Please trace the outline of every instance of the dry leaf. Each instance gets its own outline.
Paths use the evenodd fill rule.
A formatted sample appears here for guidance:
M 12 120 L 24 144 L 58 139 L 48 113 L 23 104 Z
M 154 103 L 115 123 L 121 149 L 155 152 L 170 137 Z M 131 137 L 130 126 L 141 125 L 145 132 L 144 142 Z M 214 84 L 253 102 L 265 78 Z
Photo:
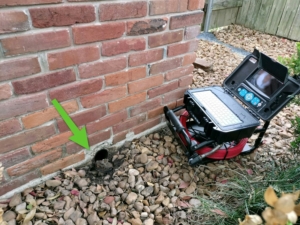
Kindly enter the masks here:
M 272 187 L 268 187 L 264 194 L 264 198 L 266 203 L 271 206 L 274 206 L 278 199 L 278 197 L 277 197 L 275 192 Z
M 221 210 L 219 209 L 214 209 L 210 210 L 210 211 L 222 216 L 227 217 L 227 214 Z
M 26 216 L 24 219 L 24 223 L 23 224 L 25 225 L 29 223 L 27 222 L 30 222 L 32 220 L 36 213 L 36 208 L 34 207 Z
M 182 189 L 184 189 L 188 187 L 189 185 L 189 183 L 184 182 L 180 183 L 180 184 L 179 188 Z
M 274 208 L 283 212 L 286 213 L 292 212 L 294 210 L 295 204 L 293 199 L 293 195 L 291 194 L 286 194 L 284 195 L 277 200 L 277 202 L 275 202 Z

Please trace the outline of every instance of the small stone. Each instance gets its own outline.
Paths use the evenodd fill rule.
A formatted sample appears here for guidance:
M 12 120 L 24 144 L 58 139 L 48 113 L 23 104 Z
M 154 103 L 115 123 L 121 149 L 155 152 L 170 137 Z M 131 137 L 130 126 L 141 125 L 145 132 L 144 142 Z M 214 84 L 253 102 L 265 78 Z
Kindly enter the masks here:
M 76 225 L 87 225 L 88 224 L 86 220 L 83 218 L 78 218 L 76 221 Z
M 167 142 L 172 142 L 173 138 L 169 136 L 164 136 L 164 140 Z
M 169 199 L 168 197 L 164 199 L 162 203 L 164 206 L 168 206 L 170 203 L 170 197 Z
M 127 197 L 126 199 L 126 203 L 129 205 L 135 202 L 137 198 L 138 197 L 136 193 L 132 192 L 130 192 Z
M 142 212 L 141 214 L 141 218 L 147 218 L 148 217 L 148 213 L 146 212 Z
M 83 178 L 76 180 L 75 184 L 76 183 L 81 189 L 84 187 L 88 186 L 88 184 L 89 184 L 85 178 Z
M 112 203 L 115 199 L 114 196 L 106 196 L 103 201 L 105 202 L 103 203 L 110 204 L 111 204 L 111 201 Z
M 15 219 L 16 217 L 16 213 L 12 211 L 8 210 L 10 211 L 6 211 L 3 216 L 3 220 L 5 221 L 9 221 Z
M 148 158 L 147 154 L 143 153 L 140 155 L 140 163 L 144 164 L 147 163 L 148 159 Z
M 85 170 L 84 170 L 79 170 L 78 173 L 79 176 L 83 178 L 84 176 L 85 178 L 86 172 Z
M 77 219 L 80 218 L 81 218 L 82 214 L 81 212 L 76 210 L 77 211 L 75 211 L 71 214 L 69 218 L 74 222 L 76 223 Z
M 196 183 L 192 182 L 189 187 L 185 190 L 186 194 L 189 195 L 193 193 L 196 189 Z
M 154 190 L 153 186 L 148 186 L 150 187 L 146 187 L 141 193 L 142 195 L 146 197 L 150 196 L 153 192 Z
M 53 206 L 54 209 L 59 210 L 63 209 L 64 207 L 66 202 L 64 201 L 57 201 L 59 202 L 55 202 Z
M 175 174 L 177 173 L 173 174 L 172 175 L 170 178 L 171 181 L 177 181 L 179 178 L 179 174 Z
M 95 202 L 97 198 L 95 194 L 92 194 L 89 198 L 90 203 L 94 203 Z
M 118 189 L 117 187 L 115 191 L 117 195 L 120 195 L 124 193 L 124 191 L 120 188 L 118 186 Z
M 128 174 L 131 175 L 135 176 L 139 175 L 139 171 L 135 169 L 129 169 Z
M 89 225 L 93 225 L 98 222 L 100 221 L 99 216 L 98 218 L 97 212 L 94 212 L 88 216 L 87 220 Z
M 71 208 L 65 212 L 63 217 L 64 217 L 65 220 L 68 220 L 71 214 L 75 212 L 75 210 L 73 207 Z
M 11 219 L 13 220 L 8 221 L 7 225 L 16 225 L 17 223 L 15 219 Z M 43 224 L 41 222 L 41 225 L 46 225 L 45 223 Z
M 190 205 L 194 207 L 198 207 L 201 206 L 201 201 L 197 199 L 191 199 L 189 202 Z
M 154 224 L 154 220 L 151 218 L 149 218 L 144 221 L 144 225 L 153 225 Z
M 186 212 L 184 211 L 180 211 L 176 212 L 177 217 L 181 219 L 186 219 L 187 217 Z
M 154 212 L 158 207 L 159 209 L 159 204 L 157 204 L 149 206 L 150 210 L 150 212 Z
M 146 169 L 149 173 L 150 172 L 158 168 L 159 164 L 155 161 L 151 161 L 146 165 Z
M 134 204 L 134 208 L 139 212 L 142 212 L 144 205 L 143 207 L 143 203 L 139 202 L 135 202 Z
M 184 173 L 183 176 L 183 180 L 188 183 L 191 181 L 191 178 L 189 174 L 188 173 Z
M 132 225 L 142 225 L 143 224 L 140 218 L 136 218 L 128 220 L 131 224 Z
M 25 210 L 26 208 L 26 203 L 24 202 L 16 206 L 15 211 L 18 212 L 22 210 Z
M 164 201 L 164 196 L 161 194 L 160 194 L 155 201 L 155 204 L 159 204 L 162 203 L 163 199 Z
M 20 193 L 16 193 L 12 198 L 9 203 L 9 206 L 12 208 L 22 203 L 22 198 Z
M 59 180 L 47 180 L 46 182 L 46 186 L 49 187 L 55 187 L 60 186 L 62 182 Z
M 72 220 L 66 220 L 65 223 L 65 225 L 75 225 Z

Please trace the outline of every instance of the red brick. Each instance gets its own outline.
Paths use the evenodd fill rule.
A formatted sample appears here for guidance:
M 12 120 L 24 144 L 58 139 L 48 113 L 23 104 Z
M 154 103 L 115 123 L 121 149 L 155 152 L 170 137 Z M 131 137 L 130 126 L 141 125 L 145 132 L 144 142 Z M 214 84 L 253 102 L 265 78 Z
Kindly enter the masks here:
M 114 134 L 113 140 L 113 144 L 115 144 L 121 141 L 126 139 L 126 134 L 127 136 L 128 131 L 124 131 L 124 132 L 119 133 L 115 135 Z
M 161 105 L 161 98 L 156 98 L 140 104 L 130 109 L 130 114 L 131 116 L 135 116 L 144 112 L 148 111 Z
M 111 136 L 111 131 L 109 130 L 105 130 L 107 131 L 101 131 L 93 134 L 88 137 L 90 147 L 91 146 L 92 146 L 102 142 L 109 139 Z M 68 154 L 75 154 L 84 149 L 79 145 L 78 145 L 75 143 L 71 142 L 67 144 L 66 149 Z
M 5 168 L 7 168 L 13 166 L 26 160 L 30 158 L 31 156 L 30 152 L 28 147 L 26 147 L 8 153 L 0 156 L 0 162 L 2 162 L 2 166 Z
M 49 95 L 51 99 L 56 99 L 60 102 L 79 97 L 85 95 L 93 93 L 98 91 L 101 90 L 103 83 L 102 79 L 96 79 L 90 80 L 91 79 L 84 81 L 80 81 L 60 87 L 54 89 L 49 91 Z
M 123 121 L 127 119 L 127 111 L 123 111 L 113 114 L 111 114 L 102 118 L 99 120 L 98 121 L 87 124 L 86 129 L 88 134 L 92 134 L 96 132 L 110 127 L 116 124 L 123 123 Z
M 177 100 L 183 97 L 186 90 L 186 88 L 182 88 L 184 89 L 178 89 L 174 91 L 168 93 L 164 95 L 163 100 L 163 104 L 169 103 Z
M 166 33 L 150 36 L 148 38 L 148 44 L 150 48 L 158 47 L 159 46 L 166 45 L 177 42 L 182 41 L 183 37 L 183 31 L 181 30 L 177 31 L 167 32 Z
M 159 124 L 160 124 L 161 120 L 161 118 L 158 118 L 151 120 L 144 123 L 140 125 L 135 127 L 132 129 L 134 133 L 134 134 L 138 134 L 144 131 L 154 127 L 155 126 Z
M 112 41 L 110 41 L 102 43 L 102 55 L 105 56 L 112 56 L 120 54 L 129 52 L 130 51 L 137 51 L 144 50 L 146 46 L 146 42 L 144 38 L 134 38 L 130 39 L 120 39 Z
M 81 112 L 71 116 L 72 119 L 75 124 L 79 127 L 91 122 L 95 121 L 106 115 L 106 109 L 105 105 L 102 105 L 102 106 Z M 63 120 L 59 119 L 57 122 L 58 128 L 61 131 L 59 132 L 64 132 L 69 130 L 69 129 L 66 124 Z
M 79 6 L 65 6 L 37 8 L 33 8 L 29 9 L 32 21 L 32 25 L 37 28 L 41 28 L 57 26 L 66 26 L 81 23 L 88 23 L 96 20 L 95 10 L 94 6 L 90 5 L 81 5 Z
M 194 67 L 193 65 L 188 65 L 190 66 L 182 67 L 181 67 L 177 69 L 170 71 L 167 73 L 166 72 L 165 79 L 168 81 L 182 77 L 189 75 L 193 73 Z
M 105 76 L 105 80 L 106 86 L 115 86 L 128 83 L 128 82 L 140 79 L 146 77 L 147 71 L 146 72 L 146 67 L 140 67 L 136 68 L 130 69 L 127 71 L 123 71 L 113 74 Z
M 3 84 L 0 84 L 0 100 L 2 100 L 10 98 L 12 95 L 12 91 L 10 85 L 7 83 Z
M 61 133 L 57 135 L 50 137 L 50 138 L 34 144 L 31 148 L 33 153 L 38 154 L 49 150 L 60 146 L 68 142 L 70 137 L 73 135 L 71 131 L 66 131 L 68 132 Z
M 193 76 L 191 73 L 190 75 L 183 77 L 179 79 L 179 87 L 187 87 L 192 84 L 193 80 Z
M 142 35 L 154 33 L 163 31 L 166 29 L 168 21 L 168 18 L 164 17 L 165 18 L 153 19 L 145 19 L 141 20 L 129 21 L 127 23 L 127 35 L 131 36 L 138 35 Z
M 0 81 L 10 80 L 16 78 L 27 76 L 32 74 L 39 73 L 41 70 L 37 57 L 28 57 L 28 56 L 25 58 L 9 60 L 3 60 L 0 64 Z
M 146 121 L 146 114 L 142 114 L 135 117 L 133 117 L 127 120 L 122 123 L 117 124 L 113 126 L 113 133 L 116 134 L 129 129 L 142 123 Z
M 42 154 L 18 164 L 8 168 L 7 171 L 8 175 L 11 176 L 17 176 L 22 175 L 35 169 L 48 164 L 58 159 L 62 156 L 62 149 L 58 148 L 58 149 Z
M 172 16 L 170 22 L 170 28 L 171 30 L 194 25 L 198 25 L 202 23 L 203 18 L 204 14 L 202 10 L 201 12 L 186 14 L 184 15 Z
M 202 9 L 204 8 L 205 0 L 189 0 L 188 5 L 188 10 L 195 10 Z
M 16 32 L 25 31 L 30 29 L 28 18 L 26 14 L 22 11 L 3 11 L 1 12 L 0 13 L 0 34 L 8 33 L 12 33 Z
M 163 111 L 164 106 L 163 106 L 156 108 L 148 112 L 148 119 L 151 119 L 156 117 L 164 113 L 164 109 Z M 167 104 L 168 108 L 172 109 L 176 107 L 176 102 L 171 102 L 173 103 L 169 103 Z
M 63 51 L 48 54 L 48 58 L 49 68 L 51 70 L 67 67 L 78 64 L 94 61 L 100 58 L 99 47 L 97 46 L 88 46 L 86 47 L 70 49 Z
M 35 127 L 43 124 L 55 118 L 61 117 L 60 116 L 57 111 L 54 107 L 48 107 L 42 111 L 36 112 L 28 115 L 22 118 L 22 122 L 25 128 L 27 129 Z M 68 113 L 72 113 L 78 110 L 78 106 L 76 100 L 71 100 L 73 101 L 66 102 L 62 104 L 62 106 L 65 110 Z
M 164 49 L 153 49 L 155 50 L 150 50 L 137 53 L 130 54 L 129 59 L 129 66 L 131 66 L 132 67 L 141 65 L 154 62 L 163 59 L 163 57 Z
M 0 150 L 0 154 L 28 145 L 36 142 L 42 140 L 55 134 L 55 130 L 53 125 L 49 126 L 47 126 L 31 130 L 12 136 L 0 140 L 0 144 L 1 148 Z
M 22 127 L 18 119 L 11 119 L 9 120 L 8 120 L 0 122 L 0 138 L 5 136 L 10 135 L 22 130 Z
M 82 153 L 77 154 L 65 157 L 65 158 L 60 159 L 57 161 L 53 163 L 51 163 L 45 166 L 40 169 L 42 174 L 43 175 L 47 175 L 55 172 L 64 168 L 72 165 L 81 161 L 85 159 L 85 155 L 83 151 Z
M 192 53 L 186 54 L 185 54 L 183 58 L 183 61 L 182 66 L 185 66 L 193 64 L 196 59 L 197 56 L 195 52 Z
M 10 37 L 1 40 L 1 43 L 6 56 L 37 52 L 41 51 L 46 50 L 61 48 L 70 46 L 71 42 L 70 41 L 70 36 L 68 30 L 61 30 L 59 31 L 55 31 L 38 33 L 26 35 Z
M 143 93 L 140 93 L 133 95 L 127 97 L 108 104 L 109 110 L 112 113 L 118 111 L 119 111 L 128 107 L 135 105 L 144 101 L 145 101 L 146 97 L 146 92 L 141 92 Z
M 175 44 L 168 46 L 168 57 L 171 57 L 183 54 L 197 50 L 198 46 L 198 40 L 193 40 L 188 42 Z
M 81 79 L 82 78 L 89 78 L 107 74 L 110 73 L 116 72 L 124 69 L 127 65 L 127 58 L 122 56 L 123 57 L 114 57 L 111 59 L 105 60 L 105 61 L 90 63 L 82 65 L 79 66 L 79 71 Z
M 40 174 L 38 170 L 31 172 L 27 174 L 12 180 L 3 184 L 0 184 L 0 197 L 8 192 L 20 187 L 21 186 L 27 184 L 32 180 L 36 179 L 40 177 Z M 10 1 L 12 0 L 8 0 Z
M 90 95 L 82 97 L 80 100 L 84 108 L 88 108 L 96 106 L 102 104 L 119 99 L 127 96 L 127 86 L 120 86 L 114 88 L 106 89 L 97 93 Z
M 148 89 L 158 86 L 164 83 L 164 79 L 163 75 L 158 75 L 156 76 L 152 76 L 142 79 L 132 82 L 128 83 L 128 88 L 129 94 L 131 94 L 147 90 Z
M 52 73 L 50 73 L 43 75 L 16 81 L 12 82 L 12 84 L 14 88 L 14 92 L 19 95 L 20 94 L 27 94 L 37 92 L 54 87 L 71 82 L 76 81 L 76 77 L 75 73 L 73 69 L 67 69 L 69 70 L 64 70 Z
M 173 13 L 180 12 L 184 12 L 187 10 L 188 0 L 152 0 L 150 3 L 150 15 L 155 15 Z
M 81 44 L 100 41 L 113 39 L 121 37 L 124 34 L 125 30 L 125 23 L 123 22 L 114 22 L 116 23 L 102 24 L 98 25 L 94 25 L 76 26 L 72 28 L 74 37 L 74 40 L 75 44 Z
M 45 4 L 56 3 L 60 3 L 63 1 L 61 0 L 1 0 L 0 2 L 0 6 L 13 6 L 24 5 L 28 5 Z
M 28 113 L 42 109 L 48 106 L 47 100 L 47 97 L 45 93 L 38 93 L 40 94 L 35 94 L 33 95 L 15 98 L 0 102 L 0 120 L 10 118 Z
M 131 2 L 113 3 L 101 4 L 99 7 L 100 21 L 109 21 L 122 19 L 135 18 L 143 17 L 147 15 L 147 2 L 145 1 L 133 1 L 135 2 Z
M 151 65 L 150 72 L 151 76 L 152 75 L 164 72 L 180 67 L 182 62 L 182 58 L 174 58 L 172 59 L 164 60 L 162 61 Z
M 196 38 L 200 33 L 200 31 L 201 27 L 197 25 L 198 26 L 195 26 L 187 27 L 185 31 L 185 39 L 188 40 Z
M 149 90 L 148 93 L 149 98 L 153 98 L 155 97 L 171 91 L 176 89 L 177 87 L 178 89 L 178 81 L 174 81 L 167 84 L 164 84 L 160 86 Z

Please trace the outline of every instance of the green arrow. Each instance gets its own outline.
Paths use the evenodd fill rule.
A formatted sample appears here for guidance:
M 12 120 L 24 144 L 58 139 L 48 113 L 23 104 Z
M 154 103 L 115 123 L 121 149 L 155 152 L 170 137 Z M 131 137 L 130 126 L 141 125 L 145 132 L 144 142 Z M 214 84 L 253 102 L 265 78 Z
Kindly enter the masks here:
M 53 98 L 52 103 L 64 121 L 72 132 L 74 134 L 69 139 L 74 142 L 83 147 L 89 150 L 90 148 L 88 141 L 88 139 L 85 126 L 80 130 L 72 120 L 65 110 L 64 109 L 56 99 L 54 99 Z

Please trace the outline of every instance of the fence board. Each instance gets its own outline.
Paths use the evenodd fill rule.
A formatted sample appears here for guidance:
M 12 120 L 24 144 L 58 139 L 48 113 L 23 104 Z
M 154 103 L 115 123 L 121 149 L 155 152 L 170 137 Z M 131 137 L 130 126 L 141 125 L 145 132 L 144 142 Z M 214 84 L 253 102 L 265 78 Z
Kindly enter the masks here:
M 213 10 L 217 10 L 230 8 L 234 8 L 242 6 L 243 0 L 214 0 L 213 6 Z M 208 4 L 210 1 L 211 0 L 207 0 L 206 3 Z
M 279 23 L 283 13 L 283 10 L 285 7 L 287 0 L 283 0 L 277 1 L 278 0 L 273 0 L 274 2 L 272 6 L 272 7 L 269 18 L 266 25 L 265 32 L 275 35 L 277 31 Z
M 262 2 L 259 11 L 258 15 L 254 24 L 254 25 L 253 29 L 261 31 L 265 31 L 266 23 L 266 21 L 268 21 L 274 1 L 275 0 L 262 0 Z
M 251 1 L 251 3 L 248 10 L 246 18 L 245 26 L 252 29 L 254 28 L 254 25 L 256 21 L 258 15 L 262 0 L 254 0 L 256 1 Z
M 245 25 L 247 14 L 251 1 L 254 1 L 252 0 L 243 0 L 243 2 L 242 7 L 239 8 L 238 17 L 237 15 L 236 23 L 241 25 Z
M 291 39 L 296 40 L 300 40 L 300 5 L 299 3 L 298 10 L 294 19 L 293 23 L 291 27 L 290 32 L 288 37 Z
M 293 22 L 296 15 L 299 4 L 299 0 L 287 0 L 282 17 L 279 24 L 278 29 L 276 34 L 280 36 L 287 37 L 289 33 Z
M 239 8 L 237 7 L 235 8 L 224 9 L 218 10 L 214 10 L 212 13 L 210 24 L 210 29 L 216 28 L 229 25 L 232 24 L 234 24 L 237 16 L 238 10 Z

